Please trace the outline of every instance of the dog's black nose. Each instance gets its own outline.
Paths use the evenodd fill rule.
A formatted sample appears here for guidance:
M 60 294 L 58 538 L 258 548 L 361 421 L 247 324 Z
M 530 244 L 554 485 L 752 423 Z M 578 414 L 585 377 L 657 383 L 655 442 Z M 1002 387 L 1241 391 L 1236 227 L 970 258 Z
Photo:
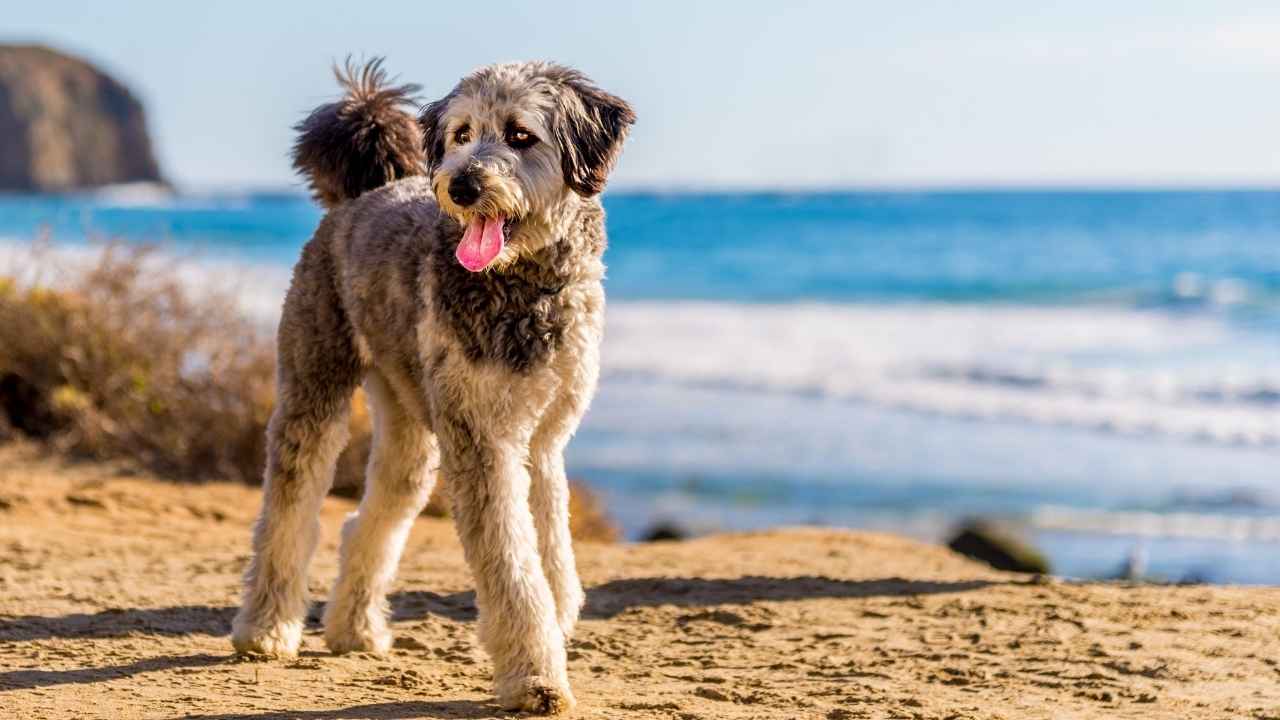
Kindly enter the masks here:
M 471 205 L 478 199 L 481 193 L 481 185 L 478 177 L 471 173 L 463 173 L 453 177 L 448 188 L 450 198 L 458 205 L 464 207 Z

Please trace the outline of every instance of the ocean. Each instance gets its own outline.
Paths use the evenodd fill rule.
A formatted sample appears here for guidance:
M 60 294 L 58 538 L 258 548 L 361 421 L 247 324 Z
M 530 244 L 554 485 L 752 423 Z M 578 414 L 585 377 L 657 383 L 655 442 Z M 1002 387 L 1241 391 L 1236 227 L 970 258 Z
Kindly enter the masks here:
M 1231 583 L 1280 583 L 1280 191 L 1034 191 L 1028 190 L 793 193 L 610 193 L 605 197 L 609 226 L 608 319 L 600 393 L 568 453 L 569 472 L 598 488 L 630 538 L 658 522 L 672 522 L 702 531 L 803 523 L 887 530 L 937 541 L 965 517 L 996 517 L 1023 529 L 1063 576 L 1108 577 L 1135 563 L 1158 578 Z M 287 193 L 227 193 L 160 198 L 126 191 L 77 196 L 0 196 L 0 236 L 13 244 L 44 236 L 72 251 L 100 238 L 161 244 L 210 280 L 238 286 L 246 310 L 269 322 L 278 309 L 291 266 L 321 212 L 303 196 Z

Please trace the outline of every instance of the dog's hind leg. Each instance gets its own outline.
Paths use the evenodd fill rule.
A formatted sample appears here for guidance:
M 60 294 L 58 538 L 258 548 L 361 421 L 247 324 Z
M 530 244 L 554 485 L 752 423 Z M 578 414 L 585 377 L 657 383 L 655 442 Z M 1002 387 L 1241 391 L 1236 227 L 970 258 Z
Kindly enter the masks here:
M 318 508 L 332 483 L 335 460 L 347 442 L 350 399 L 365 373 L 327 268 L 317 267 L 314 253 L 305 255 L 285 303 L 279 335 L 276 408 L 269 425 L 262 509 L 254 530 L 252 560 L 246 572 L 242 605 L 233 623 L 232 641 L 237 651 L 294 656 L 300 644 L 307 604 L 307 568 L 319 534 Z
M 373 371 L 366 380 L 365 387 L 374 415 L 373 447 L 369 462 L 364 493 L 359 509 L 343 525 L 340 572 L 324 614 L 326 644 L 334 652 L 368 651 L 386 653 L 393 641 L 387 623 L 386 595 L 413 522 L 428 500 L 434 481 L 434 465 L 438 456 L 434 437 L 424 424 L 407 412 L 379 372 Z

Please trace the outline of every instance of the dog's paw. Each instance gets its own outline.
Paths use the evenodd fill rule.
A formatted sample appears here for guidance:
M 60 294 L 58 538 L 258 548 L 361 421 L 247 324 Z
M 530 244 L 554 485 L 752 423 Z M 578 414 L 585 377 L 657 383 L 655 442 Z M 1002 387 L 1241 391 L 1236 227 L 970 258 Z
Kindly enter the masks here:
M 366 625 L 362 627 L 340 623 L 326 625 L 324 636 L 326 644 L 330 651 L 336 654 L 342 654 L 354 652 L 368 652 L 381 655 L 388 653 L 392 646 L 393 640 L 392 632 L 384 626 L 378 627 Z
M 547 715 L 558 715 L 570 712 L 577 703 L 567 683 L 556 683 L 547 678 L 539 676 L 529 676 L 511 681 L 498 688 L 498 700 L 503 709 L 510 711 L 521 711 L 534 714 Z
M 257 654 L 286 658 L 296 657 L 302 639 L 303 623 L 299 621 L 279 623 L 265 627 L 261 627 L 248 622 L 243 622 L 238 618 L 233 625 L 232 640 L 233 646 L 238 653 Z

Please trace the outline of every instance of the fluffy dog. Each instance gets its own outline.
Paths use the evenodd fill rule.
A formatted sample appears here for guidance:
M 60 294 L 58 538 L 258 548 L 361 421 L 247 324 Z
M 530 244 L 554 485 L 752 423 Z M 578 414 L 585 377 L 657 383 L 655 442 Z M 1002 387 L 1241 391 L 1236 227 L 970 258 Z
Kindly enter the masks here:
M 571 547 L 563 451 L 595 391 L 603 326 L 604 214 L 598 198 L 635 116 L 630 107 L 570 68 L 543 62 L 481 67 L 416 117 L 405 109 L 416 86 L 389 86 L 377 61 L 338 75 L 347 92 L 341 101 L 319 108 L 301 124 L 293 160 L 328 211 L 295 268 L 278 330 L 278 401 L 269 429 L 263 508 L 256 525 L 241 609 L 233 622 L 233 645 L 240 651 L 289 656 L 298 652 L 306 609 L 306 571 L 318 534 L 317 508 L 330 486 L 336 457 L 346 442 L 350 397 L 362 382 L 373 407 L 375 430 L 363 500 L 342 528 L 341 571 L 324 614 L 325 639 L 331 651 L 386 651 L 391 645 L 385 596 L 411 525 L 430 495 L 437 467 L 446 479 L 457 530 L 476 583 L 480 640 L 494 662 L 495 692 L 503 708 L 545 713 L 566 712 L 574 703 L 566 672 L 565 647 L 584 599 Z

